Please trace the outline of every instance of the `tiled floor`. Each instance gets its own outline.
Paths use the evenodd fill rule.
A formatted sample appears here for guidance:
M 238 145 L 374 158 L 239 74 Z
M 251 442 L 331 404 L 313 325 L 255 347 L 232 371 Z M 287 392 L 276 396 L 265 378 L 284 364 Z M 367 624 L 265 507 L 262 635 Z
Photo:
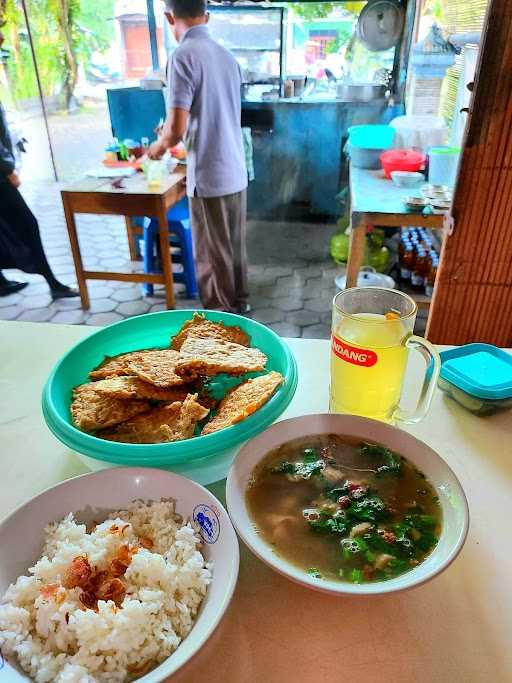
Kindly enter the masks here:
M 320 338 L 328 338 L 332 298 L 336 290 L 334 279 L 342 270 L 333 263 L 328 254 L 329 239 L 335 229 L 333 225 L 309 223 L 275 223 L 249 221 L 248 244 L 252 317 L 268 325 L 282 336 Z M 0 298 L 0 319 L 95 325 L 104 325 L 134 315 L 165 309 L 165 303 L 162 288 L 156 288 L 154 297 L 143 297 L 141 287 L 135 284 L 110 281 L 90 281 L 91 310 L 82 312 L 79 299 L 63 300 L 52 304 L 45 281 L 39 276 L 4 270 L 6 276 L 30 281 L 29 286 L 20 293 Z M 26 183 L 22 191 L 38 219 L 47 256 L 58 278 L 69 285 L 76 281 L 58 188 L 56 183 Z M 90 269 L 141 270 L 141 262 L 130 262 L 124 220 L 119 218 L 87 215 L 77 217 L 78 230 L 85 267 Z M 184 298 L 182 286 L 176 285 L 177 307 L 182 308 L 200 308 L 199 301 Z

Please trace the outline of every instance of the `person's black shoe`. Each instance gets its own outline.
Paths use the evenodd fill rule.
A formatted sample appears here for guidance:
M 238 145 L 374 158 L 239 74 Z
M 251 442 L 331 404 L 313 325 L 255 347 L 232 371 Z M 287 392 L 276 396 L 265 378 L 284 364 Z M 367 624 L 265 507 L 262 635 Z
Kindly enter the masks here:
M 19 291 L 23 289 L 28 286 L 28 282 L 24 282 L 10 281 L 7 280 L 0 285 L 0 297 L 4 297 Z
M 250 313 L 252 310 L 252 306 L 248 303 L 244 303 L 239 305 L 237 310 L 238 314 L 242 315 L 246 315 Z
M 67 298 L 72 298 L 80 296 L 78 291 L 72 288 L 63 285 L 62 287 L 51 289 L 51 296 L 53 301 L 60 299 Z

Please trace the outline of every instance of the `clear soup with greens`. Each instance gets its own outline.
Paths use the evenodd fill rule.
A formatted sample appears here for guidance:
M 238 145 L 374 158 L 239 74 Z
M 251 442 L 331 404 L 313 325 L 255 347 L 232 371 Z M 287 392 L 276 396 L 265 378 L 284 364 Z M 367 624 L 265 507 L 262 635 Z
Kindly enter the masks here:
M 322 435 L 290 441 L 268 454 L 255 470 L 247 492 L 248 509 L 260 533 L 279 555 L 317 578 L 361 583 L 387 580 L 409 571 L 423 561 L 436 545 L 441 529 L 441 509 L 434 489 L 425 476 L 403 457 L 378 444 L 367 443 L 355 438 L 333 435 Z

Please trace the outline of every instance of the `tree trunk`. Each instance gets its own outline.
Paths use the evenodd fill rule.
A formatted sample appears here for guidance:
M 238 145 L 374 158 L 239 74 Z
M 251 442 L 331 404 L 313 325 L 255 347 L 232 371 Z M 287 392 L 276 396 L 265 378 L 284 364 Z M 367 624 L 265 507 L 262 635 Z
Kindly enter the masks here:
M 73 15 L 74 11 L 70 0 L 60 0 L 59 4 L 60 10 L 58 19 L 64 51 L 65 63 L 65 67 L 63 87 L 66 108 L 69 109 L 77 82 L 78 76 L 78 65 L 74 50 L 72 34 L 72 27 L 74 19 Z

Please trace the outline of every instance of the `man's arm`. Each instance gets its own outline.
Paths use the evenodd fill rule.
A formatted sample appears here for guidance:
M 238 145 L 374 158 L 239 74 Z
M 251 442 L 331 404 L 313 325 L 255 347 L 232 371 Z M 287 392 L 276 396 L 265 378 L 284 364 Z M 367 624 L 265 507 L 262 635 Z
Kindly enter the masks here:
M 188 125 L 189 111 L 181 108 L 171 108 L 164 124 L 160 138 L 149 147 L 148 154 L 149 158 L 154 159 L 160 159 L 167 150 L 180 142 L 185 135 Z

